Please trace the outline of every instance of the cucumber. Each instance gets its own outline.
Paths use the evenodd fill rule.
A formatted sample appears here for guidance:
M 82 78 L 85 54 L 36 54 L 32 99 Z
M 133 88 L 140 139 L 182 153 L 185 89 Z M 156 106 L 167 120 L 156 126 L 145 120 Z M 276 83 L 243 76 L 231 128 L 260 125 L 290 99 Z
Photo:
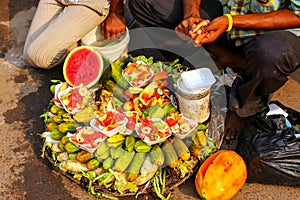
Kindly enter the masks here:
M 164 155 L 162 150 L 158 144 L 157 144 L 153 146 L 150 152 L 150 158 L 153 164 L 157 165 L 158 167 L 163 165 L 164 163 Z
M 112 168 L 113 164 L 114 166 L 115 160 L 111 157 L 106 158 L 103 162 L 102 165 L 102 166 L 105 170 L 109 170 L 107 169 Z
M 122 172 L 125 171 L 125 170 L 130 164 L 135 154 L 135 152 L 134 151 L 130 152 L 126 151 L 125 150 L 124 155 L 117 159 L 114 165 L 114 170 L 118 172 Z
M 179 159 L 177 155 L 176 151 L 173 146 L 171 142 L 168 140 L 167 140 L 163 143 L 162 148 L 162 150 L 164 154 L 165 160 L 166 165 L 167 165 L 172 168 L 173 168 L 177 167 L 179 163 Z
M 131 182 L 135 181 L 139 174 L 141 168 L 143 164 L 146 157 L 146 153 L 136 153 L 131 163 L 130 164 L 127 176 L 127 180 L 130 182 Z
M 173 145 L 175 149 L 178 156 L 180 156 L 181 159 L 185 161 L 189 160 L 191 156 L 190 151 L 186 145 L 181 139 L 174 137 L 174 141 Z

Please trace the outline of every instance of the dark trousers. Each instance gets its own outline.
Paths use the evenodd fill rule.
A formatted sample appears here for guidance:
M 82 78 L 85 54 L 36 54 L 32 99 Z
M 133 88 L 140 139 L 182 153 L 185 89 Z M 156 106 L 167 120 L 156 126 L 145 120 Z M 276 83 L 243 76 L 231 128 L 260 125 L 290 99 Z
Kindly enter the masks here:
M 262 35 L 254 37 L 252 41 L 240 48 L 242 50 L 247 63 L 240 78 L 236 79 L 231 95 L 229 103 L 229 108 L 237 113 L 240 117 L 245 117 L 253 115 L 265 109 L 268 104 L 270 95 L 277 90 L 288 80 L 288 76 L 294 71 L 300 67 L 300 38 L 290 32 L 284 31 L 270 31 Z M 183 8 L 181 0 L 171 0 L 167 1 L 157 0 L 129 0 L 129 6 L 130 10 L 135 19 L 144 26 L 161 27 L 173 29 L 183 20 Z M 202 17 L 212 20 L 217 17 L 223 15 L 223 10 L 219 1 L 215 0 L 202 0 L 200 12 Z M 224 46 L 224 36 L 218 41 Z M 228 42 L 228 46 L 232 47 L 231 43 Z
M 300 38 L 290 32 L 281 30 L 276 31 L 270 31 L 262 35 L 256 37 L 242 48 L 243 49 L 247 62 L 246 66 L 241 74 L 242 80 L 237 80 L 236 83 L 237 84 L 236 91 L 231 91 L 236 94 L 234 96 L 237 98 L 232 98 L 230 102 L 231 109 L 235 111 L 239 116 L 244 117 L 253 115 L 263 110 L 267 107 L 269 100 L 269 95 L 273 93 L 281 87 L 288 80 L 288 76 L 297 69 L 300 68 Z M 300 91 L 295 91 L 295 93 L 299 93 Z

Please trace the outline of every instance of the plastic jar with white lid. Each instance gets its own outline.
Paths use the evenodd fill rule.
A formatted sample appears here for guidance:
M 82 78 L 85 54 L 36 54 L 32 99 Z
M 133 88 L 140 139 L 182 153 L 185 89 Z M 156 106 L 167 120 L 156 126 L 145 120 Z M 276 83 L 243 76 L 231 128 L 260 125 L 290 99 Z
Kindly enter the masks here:
M 176 92 L 175 93 L 178 100 L 179 108 L 181 113 L 186 117 L 194 120 L 200 123 L 207 121 L 210 115 L 210 87 L 201 87 L 193 89 L 187 89 L 184 85 L 181 78 L 179 78 L 175 87 L 176 88 Z

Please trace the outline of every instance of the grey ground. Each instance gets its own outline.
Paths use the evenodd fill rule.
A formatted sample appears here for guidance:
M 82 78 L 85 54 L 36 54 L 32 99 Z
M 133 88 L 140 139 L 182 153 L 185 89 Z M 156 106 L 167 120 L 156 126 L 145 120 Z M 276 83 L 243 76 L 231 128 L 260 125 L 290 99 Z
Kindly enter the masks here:
M 7 200 L 13 199 L 14 200 L 24 199 L 31 200 L 38 200 L 42 199 L 46 200 L 73 199 L 97 199 L 89 194 L 75 183 L 57 173 L 54 172 L 48 162 L 40 157 L 42 144 L 38 134 L 43 132 L 43 124 L 39 117 L 43 112 L 48 103 L 51 96 L 48 89 L 51 79 L 57 79 L 61 78 L 61 68 L 57 68 L 50 70 L 40 70 L 24 65 L 22 58 L 22 50 L 27 31 L 36 7 L 38 0 L 28 0 L 24 1 L 10 0 L 0 0 L 0 64 L 1 68 L 0 91 L 0 161 L 0 199 Z M 256 200 L 271 200 L 300 199 L 300 187 L 293 187 L 277 186 L 246 183 L 234 198 L 234 200 L 242 200 L 247 199 Z M 300 72 L 299 70 L 292 75 L 287 83 L 278 91 L 274 94 L 273 99 L 278 100 L 285 105 L 300 111 Z M 192 178 L 173 192 L 172 199 L 199 199 L 193 184 L 194 179 Z M 233 148 L 234 144 L 229 145 L 223 145 L 223 148 Z

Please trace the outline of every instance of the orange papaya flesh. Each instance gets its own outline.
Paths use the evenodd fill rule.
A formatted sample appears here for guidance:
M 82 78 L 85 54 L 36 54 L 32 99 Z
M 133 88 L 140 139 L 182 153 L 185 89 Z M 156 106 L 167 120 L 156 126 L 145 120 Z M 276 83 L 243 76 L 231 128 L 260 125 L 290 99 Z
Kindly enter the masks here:
M 203 163 L 199 169 L 198 173 L 196 175 L 195 182 L 196 188 L 196 189 L 198 193 L 198 194 L 202 194 L 202 185 L 199 187 L 197 187 L 198 183 L 196 183 L 197 182 L 203 183 L 204 177 L 205 174 L 208 168 L 215 158 L 219 155 L 220 151 L 217 152 L 207 158 Z
M 246 181 L 247 177 L 247 172 L 246 165 L 244 161 L 237 153 L 232 150 L 220 150 L 205 160 L 198 171 L 195 180 L 195 184 L 198 194 L 202 197 L 207 200 L 229 200 L 242 188 Z

